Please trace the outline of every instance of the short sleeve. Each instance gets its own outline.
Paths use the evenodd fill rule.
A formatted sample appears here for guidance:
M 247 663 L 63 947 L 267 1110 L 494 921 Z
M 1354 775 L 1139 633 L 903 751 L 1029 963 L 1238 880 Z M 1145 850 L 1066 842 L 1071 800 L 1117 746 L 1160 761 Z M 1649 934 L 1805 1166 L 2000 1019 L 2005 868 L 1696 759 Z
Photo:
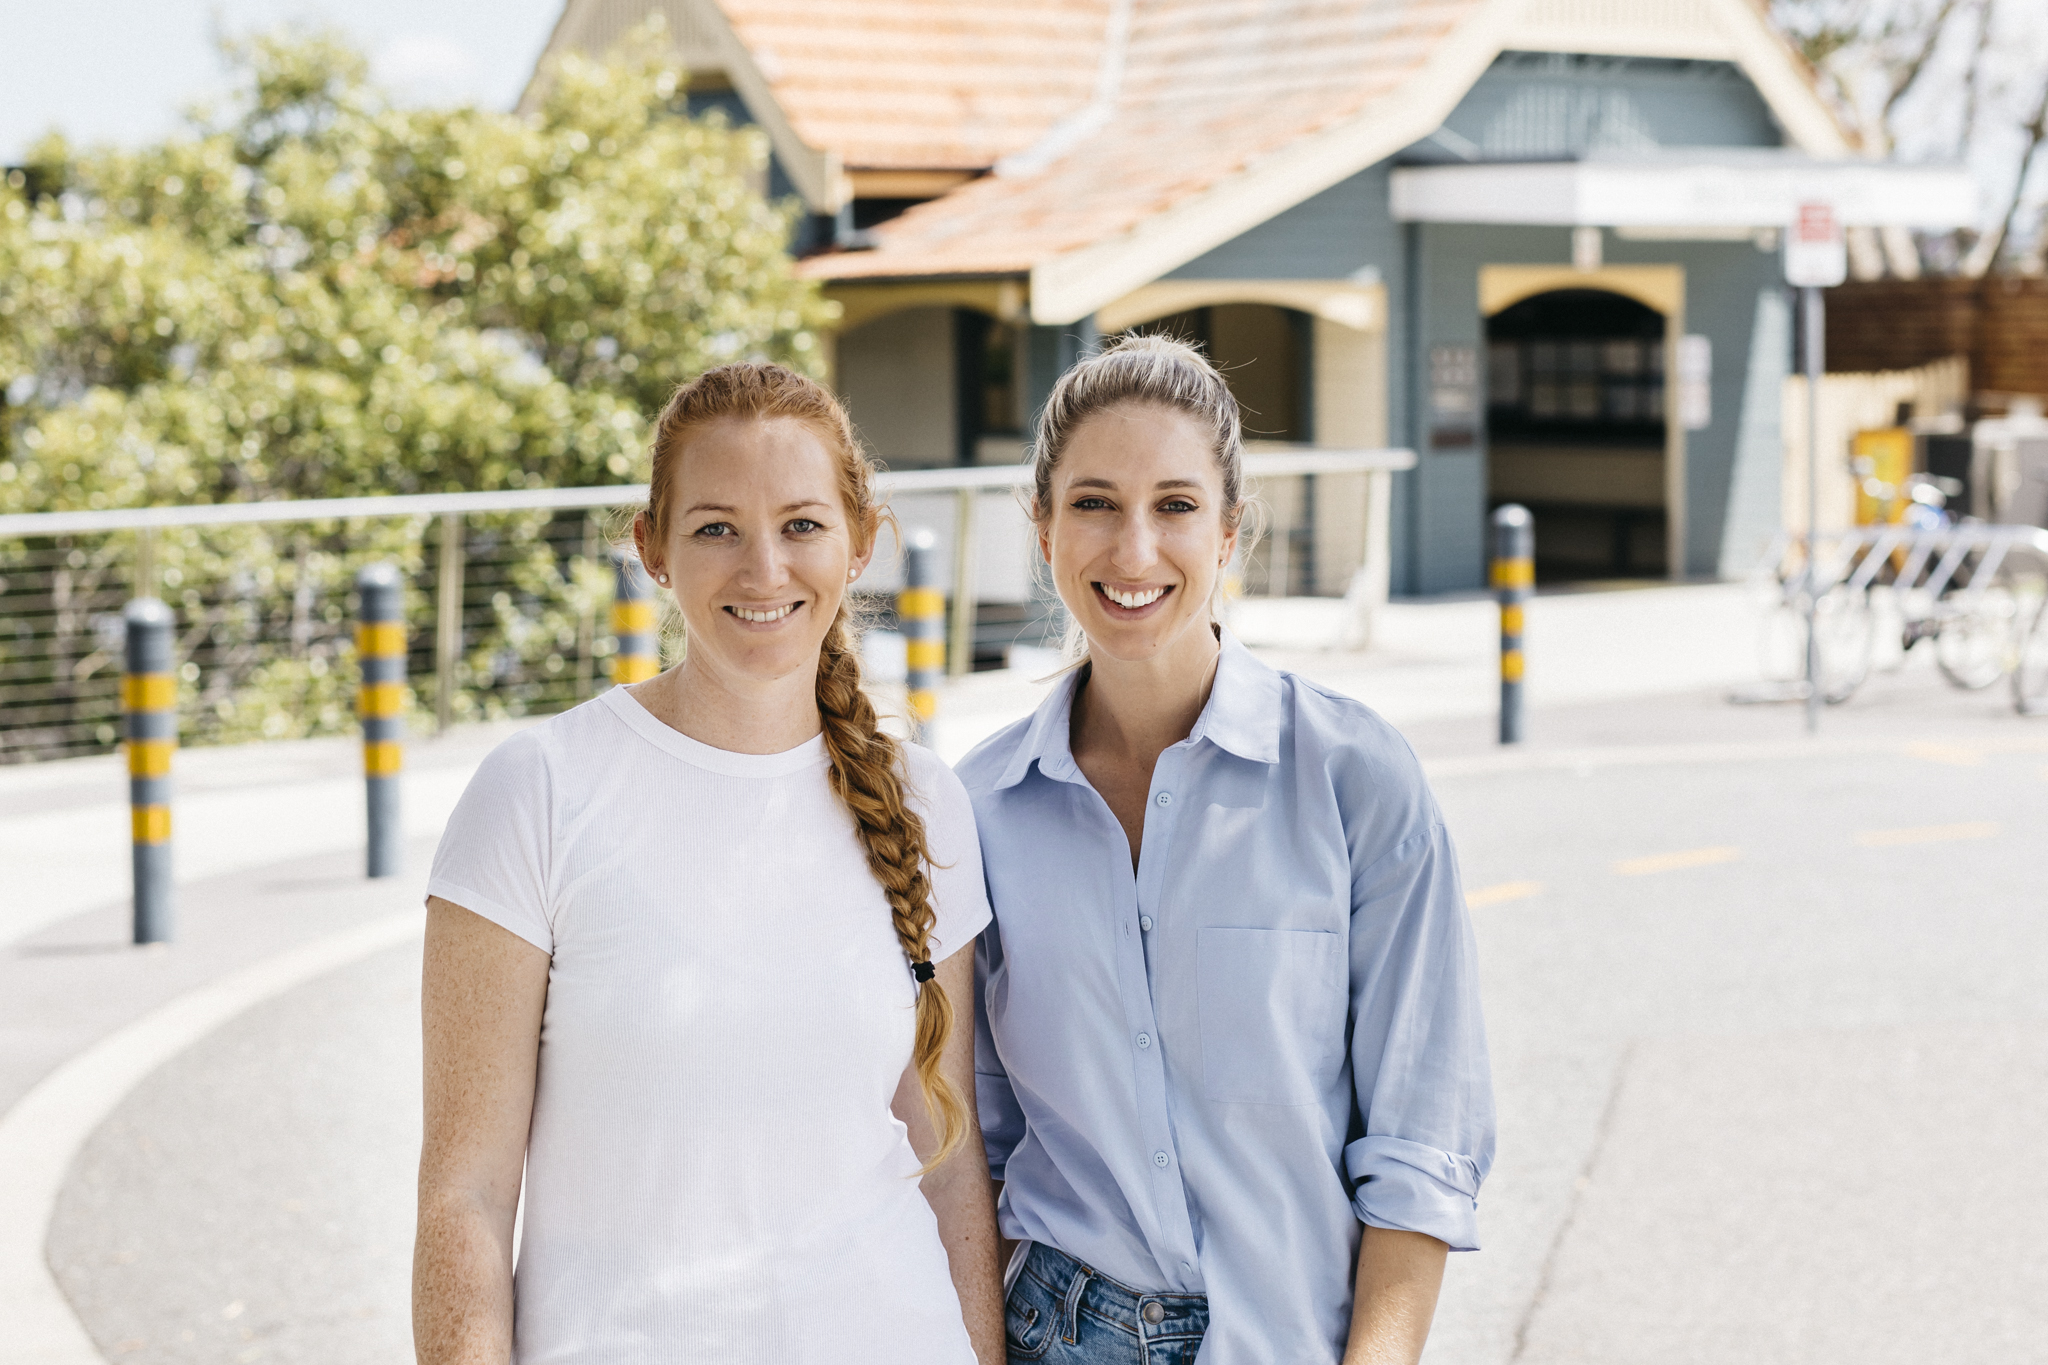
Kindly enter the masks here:
M 488 919 L 544 951 L 553 953 L 552 905 L 548 889 L 552 850 L 552 785 L 540 733 L 532 728 L 510 737 L 487 756 L 470 781 L 448 821 L 433 862 L 426 892 Z
M 971 944 L 991 920 L 979 842 L 970 797 L 958 776 L 929 750 L 913 744 L 903 746 L 913 804 L 925 822 L 935 916 L 933 962 L 941 961 Z

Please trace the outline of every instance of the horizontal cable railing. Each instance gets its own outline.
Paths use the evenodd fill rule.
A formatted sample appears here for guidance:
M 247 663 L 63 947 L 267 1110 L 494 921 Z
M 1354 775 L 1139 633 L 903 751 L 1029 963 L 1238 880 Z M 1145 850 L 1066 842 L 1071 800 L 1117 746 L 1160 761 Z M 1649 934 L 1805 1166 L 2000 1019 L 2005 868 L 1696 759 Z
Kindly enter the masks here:
M 182 742 L 206 743 L 341 732 L 353 724 L 352 578 L 365 563 L 389 560 L 403 574 L 412 684 L 436 723 L 551 712 L 583 701 L 605 685 L 610 654 L 611 549 L 626 537 L 627 511 L 645 502 L 644 484 L 0 515 L 0 763 L 106 752 L 119 740 L 121 609 L 132 596 L 160 595 L 174 608 Z M 973 666 L 982 497 L 1029 487 L 1029 464 L 887 471 L 877 480 L 880 493 L 925 521 L 937 519 L 952 558 L 949 661 L 955 674 Z M 1246 458 L 1252 481 L 1344 474 L 1370 476 L 1372 509 L 1364 510 L 1364 561 L 1384 560 L 1386 478 L 1415 461 L 1407 450 L 1262 449 Z M 1298 581 L 1304 540 L 1295 525 L 1282 527 L 1260 572 L 1269 592 Z M 1309 505 L 1309 562 L 1313 564 L 1313 501 L 1296 495 L 1288 506 Z
M 504 490 L 484 492 L 399 495 L 0 515 L 0 538 L 38 537 L 72 533 L 205 526 L 539 510 L 605 509 L 639 505 L 647 497 L 645 484 L 594 487 Z M 1414 453 L 1399 449 L 1342 450 L 1309 447 L 1281 451 L 1262 449 L 1246 456 L 1246 474 L 1253 478 L 1325 473 L 1329 474 L 1403 470 L 1414 467 Z M 1027 486 L 1033 477 L 1031 464 L 883 471 L 876 478 L 882 494 L 990 490 Z

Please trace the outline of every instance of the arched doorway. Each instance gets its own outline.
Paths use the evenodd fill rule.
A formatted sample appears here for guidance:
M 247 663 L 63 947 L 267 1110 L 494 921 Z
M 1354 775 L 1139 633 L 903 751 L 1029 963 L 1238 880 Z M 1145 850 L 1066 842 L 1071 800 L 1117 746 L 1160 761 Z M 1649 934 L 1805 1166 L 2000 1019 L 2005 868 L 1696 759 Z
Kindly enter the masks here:
M 1564 288 L 1529 296 L 1487 318 L 1488 506 L 1520 502 L 1536 514 L 1538 578 L 1551 581 L 1667 576 L 1668 560 L 1666 341 L 1666 316 L 1634 299 L 1598 288 Z

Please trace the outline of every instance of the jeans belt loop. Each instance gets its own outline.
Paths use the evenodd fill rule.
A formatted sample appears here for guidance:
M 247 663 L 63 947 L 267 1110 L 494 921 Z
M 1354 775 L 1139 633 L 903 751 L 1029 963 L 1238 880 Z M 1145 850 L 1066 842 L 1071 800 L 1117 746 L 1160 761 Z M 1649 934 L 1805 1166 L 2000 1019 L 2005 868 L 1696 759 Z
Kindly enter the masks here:
M 1065 1325 L 1062 1339 L 1068 1344 L 1076 1344 L 1078 1335 L 1078 1315 L 1081 1300 L 1088 1282 L 1094 1276 L 1092 1271 L 1087 1265 L 1081 1265 L 1069 1285 L 1064 1306 Z

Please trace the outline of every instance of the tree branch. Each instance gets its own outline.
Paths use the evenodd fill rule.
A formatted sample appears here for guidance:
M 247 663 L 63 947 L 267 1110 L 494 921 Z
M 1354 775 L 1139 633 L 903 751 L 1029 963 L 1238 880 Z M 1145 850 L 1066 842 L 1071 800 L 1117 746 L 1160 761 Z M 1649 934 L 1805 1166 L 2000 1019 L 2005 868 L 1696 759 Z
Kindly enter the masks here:
M 2023 197 L 2037 157 L 2048 136 L 2048 83 L 2044 85 L 2033 114 L 2023 130 L 2027 136 L 2027 144 L 1998 229 L 1977 244 L 1964 264 L 1962 273 L 1972 277 L 1982 277 L 1994 267 L 2009 238 L 2023 201 Z
M 1890 92 L 1880 109 L 1880 122 L 1886 133 L 1888 142 L 1892 141 L 1890 134 L 1892 110 L 1913 87 L 1923 73 L 1946 31 L 1947 26 L 1960 0 L 1941 0 L 1940 6 L 1921 34 L 1918 48 L 1901 69 L 1896 69 L 1892 75 Z

